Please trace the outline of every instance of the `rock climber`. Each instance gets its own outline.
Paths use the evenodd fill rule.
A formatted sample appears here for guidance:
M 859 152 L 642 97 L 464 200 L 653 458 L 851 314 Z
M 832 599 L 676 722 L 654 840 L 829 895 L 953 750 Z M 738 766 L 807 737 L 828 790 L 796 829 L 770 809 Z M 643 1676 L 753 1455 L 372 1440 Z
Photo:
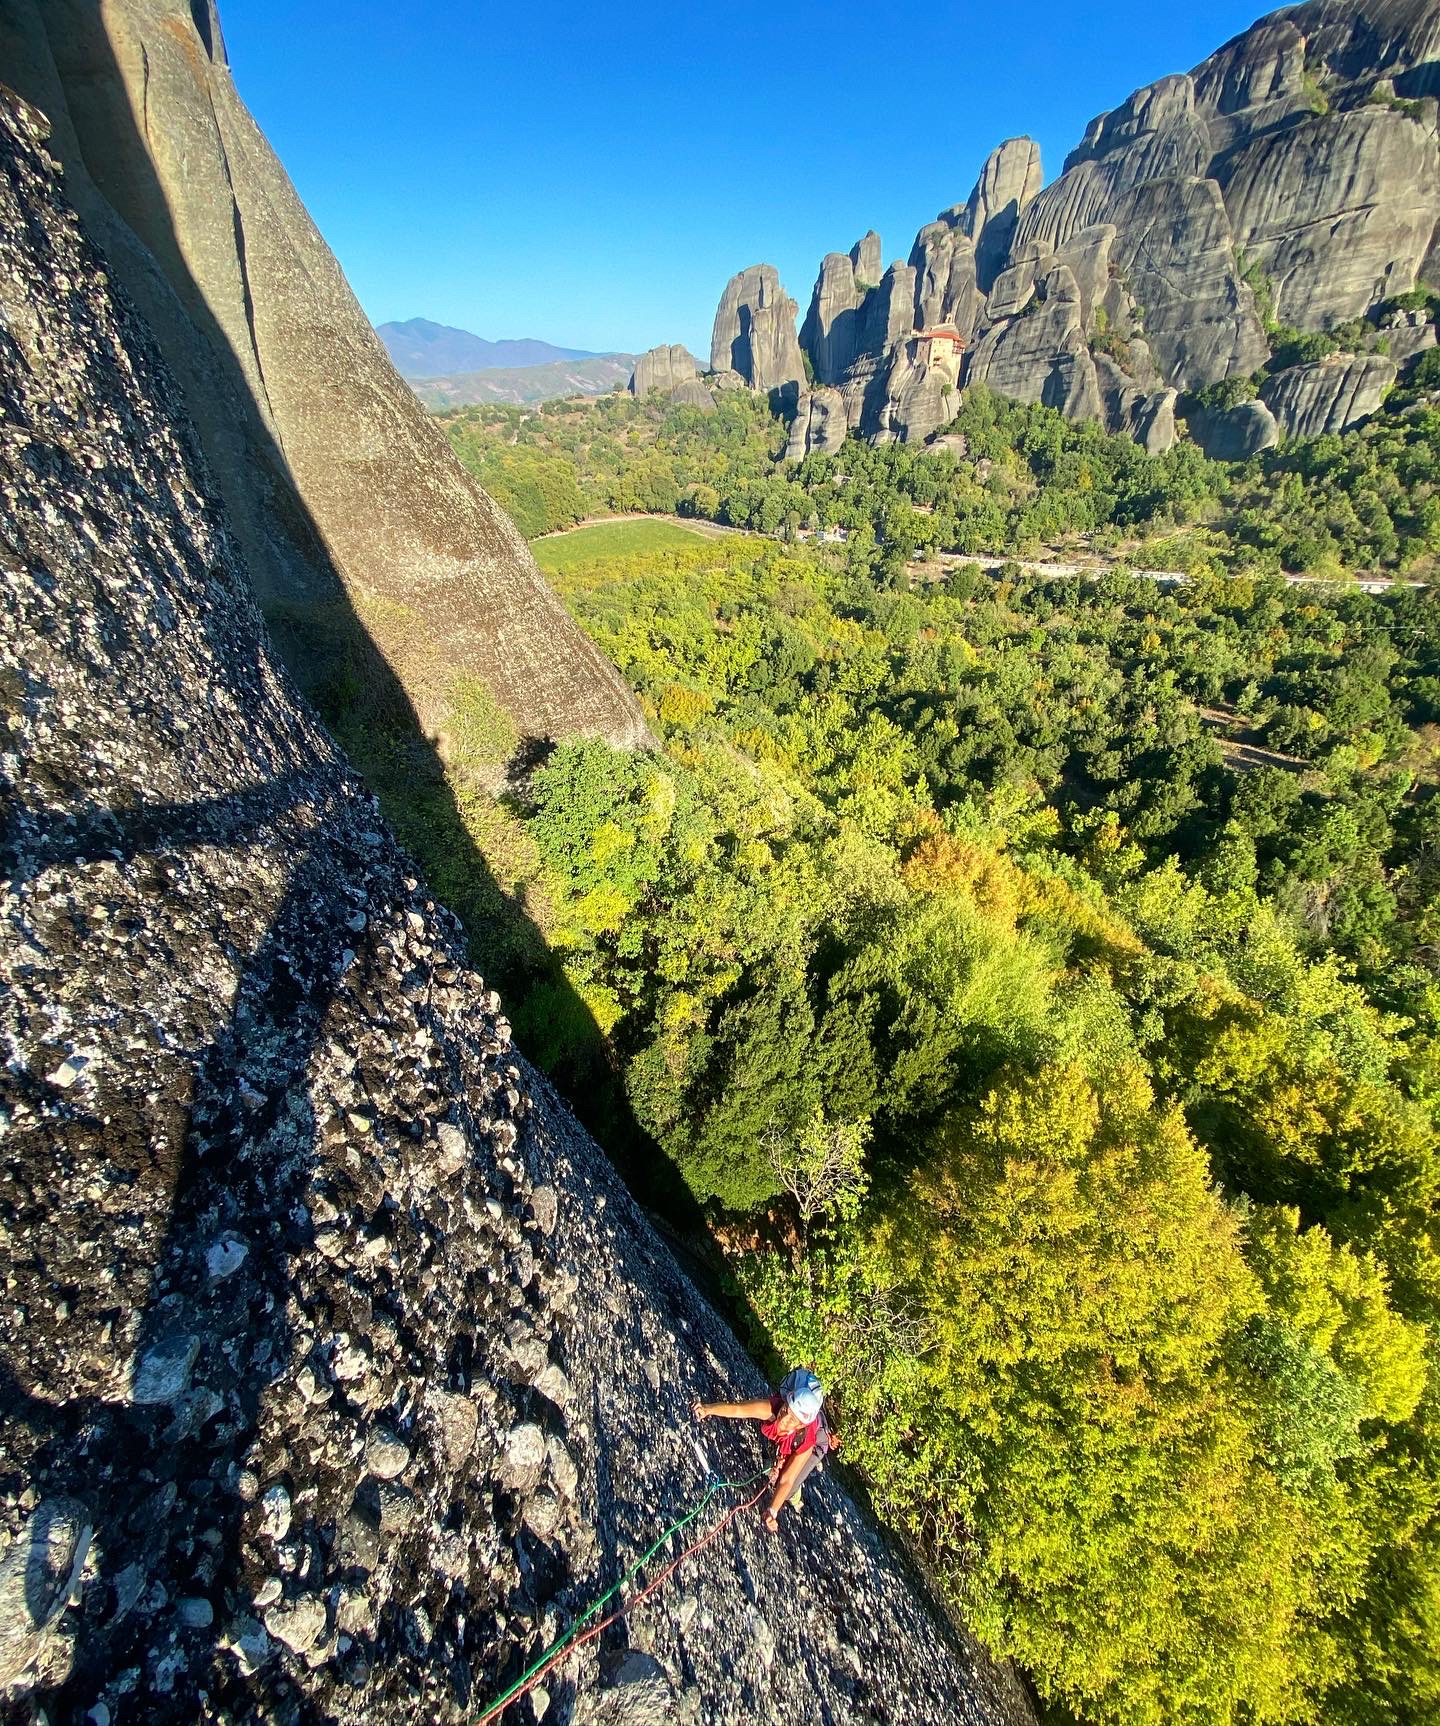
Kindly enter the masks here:
M 775 1444 L 777 1453 L 770 1475 L 771 1497 L 764 1519 L 767 1530 L 777 1533 L 779 1512 L 788 1501 L 799 1505 L 801 1485 L 813 1470 L 820 1466 L 830 1447 L 830 1436 L 823 1412 L 823 1387 L 814 1372 L 799 1366 L 784 1377 L 777 1392 L 768 1397 L 740 1403 L 693 1403 L 691 1412 L 698 1421 L 719 1417 L 761 1421 L 761 1435 Z

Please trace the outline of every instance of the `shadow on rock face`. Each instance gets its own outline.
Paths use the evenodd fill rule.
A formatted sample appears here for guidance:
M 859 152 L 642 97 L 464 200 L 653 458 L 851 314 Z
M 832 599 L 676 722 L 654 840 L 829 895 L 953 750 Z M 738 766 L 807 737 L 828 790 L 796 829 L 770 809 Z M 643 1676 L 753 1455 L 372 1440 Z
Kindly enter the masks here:
M 457 922 L 432 899 L 273 652 L 169 376 L 68 209 L 36 115 L 0 95 L 0 493 L 13 503 L 0 516 L 3 855 L 0 1020 L 0 1232 L 7 1295 L 0 1314 L 0 1648 L 7 1720 L 125 1722 L 469 1721 L 615 1580 L 608 1567 L 639 1554 L 704 1492 L 685 1426 L 693 1397 L 759 1388 L 757 1370 L 660 1245 L 597 1148 L 514 1050 L 498 997 L 474 971 Z M 909 1652 L 915 1595 L 828 1480 L 820 1516 L 768 1537 L 755 1516 L 735 1520 L 661 1611 L 614 1634 L 685 1678 L 688 1721 L 882 1717 L 899 1696 L 912 1718 L 992 1726 L 999 1717 L 964 1651 L 932 1635 L 919 1662 Z M 555 1719 L 605 1683 L 590 1649 L 571 1664 L 554 1692 Z M 754 1432 L 714 1439 L 733 1479 L 756 1467 Z M 404 717 L 405 700 L 370 660 L 380 704 Z M 805 1582 L 816 1575 L 844 1578 L 835 1599 Z M 424 758 L 413 715 L 405 763 Z
M 255 608 L 170 378 L 78 230 L 40 145 L 43 120 L 0 97 L 6 327 L 0 333 L 1 472 L 13 500 L 0 531 L 8 593 L 0 638 L 0 686 L 8 719 L 0 936 L 6 973 L 0 1206 L 10 1283 L 0 1330 L 0 1686 L 70 1719 L 100 1704 L 116 1717 L 194 1721 L 239 1708 L 290 1721 L 331 1716 L 317 1696 L 338 1686 L 385 1712 L 419 1680 L 463 1710 L 474 1679 L 508 1659 L 513 1627 L 569 1577 L 562 1548 L 521 1576 L 514 1559 L 469 1537 L 495 1524 L 484 1468 L 469 1465 L 532 1393 L 505 1380 L 494 1306 L 510 1311 L 502 1202 L 515 1203 L 505 1173 L 472 1197 L 478 1148 L 514 1146 L 522 1103 L 497 997 L 468 969 L 456 926 L 436 908 L 279 665 Z M 448 797 L 443 769 L 379 653 L 365 643 L 367 675 L 414 762 L 425 756 L 434 799 Z M 469 845 L 456 862 L 500 896 Z

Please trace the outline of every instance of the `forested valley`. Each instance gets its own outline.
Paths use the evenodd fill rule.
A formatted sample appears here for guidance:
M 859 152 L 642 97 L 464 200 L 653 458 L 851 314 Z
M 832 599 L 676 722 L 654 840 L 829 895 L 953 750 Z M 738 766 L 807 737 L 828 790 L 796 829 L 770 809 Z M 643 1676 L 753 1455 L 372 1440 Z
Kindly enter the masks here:
M 535 546 L 575 617 L 637 689 L 662 749 L 637 756 L 582 742 L 527 756 L 498 802 L 485 789 L 518 742 L 479 681 L 456 689 L 448 808 L 343 650 L 316 695 L 514 1007 L 517 1039 L 575 1101 L 648 1204 L 703 1212 L 759 1338 L 777 1358 L 813 1360 L 830 1389 L 847 1462 L 992 1647 L 1021 1661 L 1056 1720 L 1414 1722 L 1440 1719 L 1440 800 L 1440 601 L 1428 582 L 1440 547 L 1440 419 L 1423 374 L 1365 429 L 1223 467 L 1184 444 L 1160 458 L 1051 412 L 972 393 L 942 450 L 867 446 L 784 464 L 785 429 L 755 397 L 733 393 L 712 414 L 620 397 L 451 415 L 451 443 L 532 537 L 602 513 L 676 513 L 751 531 L 587 558 L 562 537 Z M 1063 578 L 965 560 L 1079 546 L 1104 572 Z M 1377 596 L 1345 582 L 1354 572 L 1403 578 Z

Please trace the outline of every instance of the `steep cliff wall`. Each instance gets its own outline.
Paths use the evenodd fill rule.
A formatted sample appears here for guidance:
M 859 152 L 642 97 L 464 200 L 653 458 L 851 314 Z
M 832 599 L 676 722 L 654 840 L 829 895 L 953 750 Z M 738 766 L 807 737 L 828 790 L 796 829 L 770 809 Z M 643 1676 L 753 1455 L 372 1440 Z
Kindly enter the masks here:
M 646 742 L 644 721 L 618 674 L 570 622 L 511 523 L 462 468 L 392 365 L 276 158 L 235 91 L 211 0 L 15 0 L 0 10 L 0 65 L 12 87 L 46 113 L 75 207 L 156 333 L 182 390 L 259 593 L 302 601 L 345 591 L 396 670 L 428 731 L 446 730 L 456 673 L 483 677 L 524 735 L 599 734 L 625 746 Z
M 702 1488 L 686 1435 L 689 1399 L 758 1388 L 758 1374 L 652 1233 L 592 1143 L 513 1049 L 498 1000 L 468 967 L 457 924 L 433 902 L 275 658 L 174 380 L 68 208 L 40 116 L 0 90 L 0 752 L 0 966 L 8 981 L 0 1002 L 0 1709 L 13 1721 L 465 1722 Z M 512 1720 L 997 1722 L 1018 1706 L 1006 1683 L 932 1621 L 847 1499 L 825 1478 L 775 1539 L 744 1519 L 657 1602 L 559 1669 Z M 733 1471 L 756 1466 L 753 1438 L 706 1429 L 716 1459 Z
M 1163 76 L 1092 122 L 1058 179 L 1044 186 L 1037 146 L 1025 138 L 1008 140 L 988 160 L 970 197 L 920 230 L 909 260 L 916 273 L 914 314 L 901 325 L 862 319 L 852 271 L 843 253 L 826 256 L 801 336 L 819 382 L 843 388 L 850 426 L 877 440 L 926 438 L 952 414 L 958 399 L 932 387 L 929 347 L 915 339 L 924 328 L 952 324 L 970 347 L 964 379 L 1135 435 L 1152 450 L 1174 441 L 1176 395 L 1257 371 L 1269 358 L 1275 327 L 1322 331 L 1365 317 L 1440 272 L 1440 5 L 1434 0 L 1315 1 L 1265 17 L 1188 73 Z M 1237 447 L 1231 418 L 1196 412 L 1191 429 L 1219 455 Z M 1375 410 L 1376 393 L 1353 391 L 1331 429 L 1345 429 Z M 1316 415 L 1277 417 L 1273 435 L 1297 435 Z M 1303 377 L 1275 388 L 1280 401 L 1312 386 Z M 791 450 L 817 448 L 804 425 Z
M 795 326 L 797 306 L 786 294 L 773 266 L 761 263 L 739 272 L 725 287 L 712 330 L 711 369 L 715 374 L 730 374 L 749 387 L 762 392 L 798 392 L 805 374 Z

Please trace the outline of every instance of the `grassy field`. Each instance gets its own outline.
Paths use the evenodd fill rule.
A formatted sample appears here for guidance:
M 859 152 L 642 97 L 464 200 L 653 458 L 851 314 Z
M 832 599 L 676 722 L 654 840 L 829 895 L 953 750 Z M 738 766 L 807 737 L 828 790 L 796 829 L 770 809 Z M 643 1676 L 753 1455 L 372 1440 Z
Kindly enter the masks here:
M 672 522 L 638 518 L 583 526 L 562 534 L 549 535 L 532 542 L 531 548 L 542 569 L 559 571 L 599 559 L 628 556 L 672 548 L 693 548 L 707 536 Z

